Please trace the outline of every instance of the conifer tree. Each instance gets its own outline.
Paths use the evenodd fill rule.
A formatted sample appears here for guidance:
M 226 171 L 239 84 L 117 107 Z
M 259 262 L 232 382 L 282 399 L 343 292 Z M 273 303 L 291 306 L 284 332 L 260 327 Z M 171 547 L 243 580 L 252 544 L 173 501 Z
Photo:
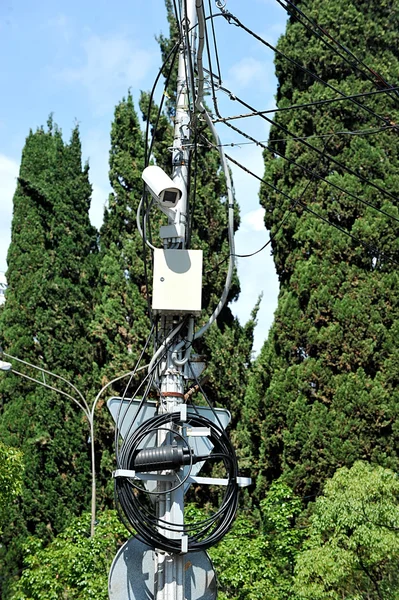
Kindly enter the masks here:
M 95 229 L 90 225 L 88 213 L 90 205 L 91 188 L 88 178 L 88 164 L 82 168 L 79 132 L 75 127 L 69 144 L 63 143 L 62 134 L 49 118 L 47 131 L 42 128 L 29 134 L 23 151 L 17 188 L 15 193 L 11 243 L 8 254 L 8 284 L 7 299 L 1 314 L 0 331 L 2 345 L 10 354 L 66 377 L 86 393 L 91 387 L 91 375 L 93 368 L 93 355 L 88 338 L 88 326 L 93 303 L 93 290 L 96 279 L 97 242 Z M 28 534 L 36 534 L 47 540 L 64 526 L 70 516 L 79 512 L 87 506 L 90 495 L 90 469 L 87 425 L 78 409 L 67 399 L 8 373 L 1 382 L 0 438 L 6 443 L 22 450 L 25 464 L 22 495 L 17 505 L 10 506 L 7 522 L 4 527 L 1 551 L 3 564 L 2 573 L 3 598 L 7 598 L 7 587 L 20 565 L 22 542 Z
M 399 145 L 396 124 L 399 116 L 397 92 L 375 94 L 358 100 L 358 104 L 346 100 L 278 113 L 270 134 L 269 151 L 265 151 L 265 181 L 261 190 L 261 201 L 266 210 L 266 224 L 272 235 L 273 253 L 280 284 L 278 306 L 270 335 L 254 368 L 246 397 L 246 417 L 248 460 L 257 469 L 259 493 L 263 493 L 265 485 L 282 473 L 295 489 L 310 494 L 317 493 L 326 478 L 332 476 L 338 466 L 351 466 L 358 458 L 398 470 L 398 377 L 397 372 L 399 312 L 398 290 L 398 223 Z M 275 60 L 278 83 L 277 101 L 280 108 L 338 97 L 336 89 L 347 95 L 380 90 L 387 92 L 388 82 L 396 83 L 399 64 L 397 37 L 399 14 L 397 3 L 338 1 L 322 3 L 313 0 L 295 3 L 323 28 L 317 36 L 291 16 L 284 36 L 279 40 L 278 48 L 337 89 L 328 88 L 279 54 Z M 321 35 L 331 44 L 331 36 L 353 52 L 374 70 L 371 74 L 361 65 L 361 74 L 321 41 Z M 343 131 L 355 132 L 351 134 L 329 134 Z M 341 49 L 350 63 L 356 62 Z
M 143 188 L 141 174 L 144 168 L 144 157 L 143 138 L 131 93 L 116 106 L 111 131 L 110 167 L 109 176 L 112 189 L 104 215 L 104 222 L 100 232 L 101 263 L 99 292 L 92 326 L 92 335 L 97 344 L 99 362 L 105 369 L 104 374 L 108 379 L 132 369 L 139 355 L 149 331 L 149 320 L 147 314 L 147 295 L 143 251 L 143 243 L 136 226 L 136 215 Z

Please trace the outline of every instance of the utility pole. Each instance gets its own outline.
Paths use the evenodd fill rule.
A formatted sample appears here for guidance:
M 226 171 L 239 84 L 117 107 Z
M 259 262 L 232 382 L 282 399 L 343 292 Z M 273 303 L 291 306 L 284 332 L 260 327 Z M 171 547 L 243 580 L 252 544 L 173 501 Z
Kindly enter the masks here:
M 197 388 L 202 390 L 198 377 L 205 366 L 197 357 L 191 357 L 192 343 L 204 334 L 216 319 L 228 299 L 234 268 L 234 200 L 229 170 L 220 140 L 210 117 L 202 103 L 205 78 L 202 60 L 206 23 L 203 0 L 180 0 L 180 39 L 171 178 L 157 165 L 148 165 L 141 174 L 153 201 L 168 217 L 168 224 L 160 228 L 161 248 L 154 247 L 146 237 L 146 224 L 149 208 L 141 213 L 143 199 L 138 209 L 137 224 L 144 241 L 153 250 L 153 273 L 152 308 L 158 327 L 155 352 L 148 366 L 148 374 L 131 398 L 111 398 L 107 404 L 116 425 L 116 448 L 117 468 L 113 474 L 118 503 L 134 536 L 122 546 L 112 564 L 109 579 L 109 600 L 216 600 L 215 574 L 206 550 L 221 539 L 231 528 L 238 505 L 238 487 L 250 485 L 250 479 L 239 477 L 235 451 L 225 431 L 230 419 L 229 411 L 211 406 L 196 406 L 190 403 L 190 393 L 184 394 L 187 380 L 196 380 Z M 220 300 L 206 324 L 194 333 L 194 317 L 201 315 L 202 277 L 202 251 L 187 249 L 188 215 L 189 164 L 193 129 L 200 114 L 209 127 L 219 151 L 221 165 L 226 181 L 229 243 L 230 253 L 225 284 Z M 185 522 L 184 507 L 184 493 L 193 484 L 227 486 L 219 508 L 201 520 Z M 219 461 L 226 474 L 226 479 L 196 476 L 207 460 Z M 151 401 L 148 395 L 152 384 L 159 394 L 158 402 Z M 141 580 L 137 570 L 140 564 L 142 572 Z
M 181 42 L 179 52 L 176 98 L 176 110 L 174 128 L 174 140 L 172 154 L 172 179 L 180 187 L 182 194 L 176 208 L 175 216 L 170 225 L 176 226 L 180 235 L 178 243 L 180 248 L 186 248 L 187 220 L 187 197 L 188 191 L 190 140 L 191 140 L 188 84 L 194 89 L 194 81 L 187 81 L 187 77 L 192 78 L 188 64 L 195 64 L 195 33 L 196 15 L 195 0 L 182 1 L 182 21 L 180 25 Z M 184 600 L 184 568 L 185 558 L 184 554 L 167 554 L 156 550 L 156 572 L 154 592 L 155 600 Z M 160 385 L 162 400 L 159 410 L 167 412 L 175 412 L 184 400 L 184 382 L 183 371 L 184 365 L 180 365 L 172 359 L 173 349 L 167 352 L 165 367 L 162 371 Z M 159 503 L 159 518 L 184 525 L 184 486 L 180 486 L 177 490 L 163 496 Z M 163 316 L 161 330 L 166 331 L 170 326 L 168 316 Z M 165 441 L 167 433 L 164 429 L 158 435 L 158 446 Z M 177 241 L 172 238 L 164 240 L 165 248 L 171 248 Z M 160 483 L 161 488 L 164 493 L 169 483 Z M 187 55 L 191 50 L 191 56 Z

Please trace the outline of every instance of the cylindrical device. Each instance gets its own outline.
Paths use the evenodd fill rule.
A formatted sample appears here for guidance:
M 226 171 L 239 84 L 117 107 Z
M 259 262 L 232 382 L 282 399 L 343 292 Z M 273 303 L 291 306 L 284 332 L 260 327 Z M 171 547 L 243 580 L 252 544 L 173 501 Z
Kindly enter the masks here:
M 175 470 L 184 465 L 188 465 L 192 460 L 192 450 L 188 446 L 166 445 L 165 446 L 146 448 L 138 451 L 134 456 L 130 467 L 137 472 L 146 472 L 166 470 Z

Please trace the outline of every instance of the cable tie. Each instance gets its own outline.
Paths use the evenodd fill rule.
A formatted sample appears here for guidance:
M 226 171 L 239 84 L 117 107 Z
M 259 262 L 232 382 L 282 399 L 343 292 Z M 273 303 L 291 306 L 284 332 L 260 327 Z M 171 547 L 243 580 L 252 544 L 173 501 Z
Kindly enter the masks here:
M 211 433 L 211 431 L 209 427 L 187 427 L 186 432 L 187 437 L 210 437 Z
M 188 537 L 187 535 L 183 535 L 181 539 L 181 553 L 184 554 L 188 552 Z
M 123 477 L 134 478 L 136 477 L 136 473 L 134 470 L 122 469 L 118 469 L 114 471 L 113 470 L 112 477 L 114 478 Z
M 187 404 L 183 403 L 185 404 L 181 404 L 179 408 L 180 408 L 180 417 L 182 422 L 187 421 Z

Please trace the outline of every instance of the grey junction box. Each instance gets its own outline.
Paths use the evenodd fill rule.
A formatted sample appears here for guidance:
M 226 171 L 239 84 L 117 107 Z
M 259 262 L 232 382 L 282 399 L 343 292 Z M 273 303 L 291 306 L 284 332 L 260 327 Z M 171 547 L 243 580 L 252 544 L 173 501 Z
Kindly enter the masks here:
M 152 308 L 155 314 L 164 314 L 187 313 L 194 315 L 199 315 L 202 307 L 202 250 L 155 249 L 154 255 L 153 296 Z

